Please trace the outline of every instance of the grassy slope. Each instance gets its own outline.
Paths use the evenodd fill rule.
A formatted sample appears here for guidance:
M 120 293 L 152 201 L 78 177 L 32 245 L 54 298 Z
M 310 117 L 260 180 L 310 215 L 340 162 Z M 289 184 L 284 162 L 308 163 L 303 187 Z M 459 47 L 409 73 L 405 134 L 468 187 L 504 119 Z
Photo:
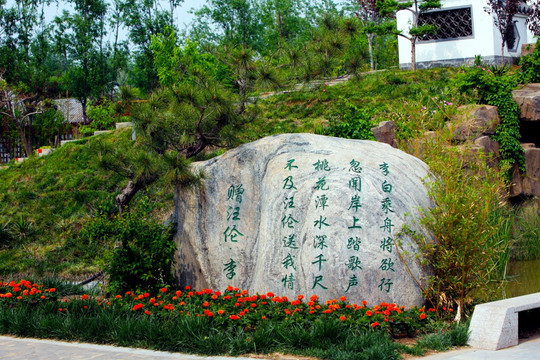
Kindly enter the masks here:
M 96 139 L 94 137 L 67 144 L 45 157 L 30 159 L 0 172 L 0 224 L 8 222 L 14 232 L 11 239 L 0 240 L 0 275 L 16 272 L 55 272 L 59 274 L 66 273 L 71 275 L 86 274 L 96 270 L 95 261 L 102 249 L 89 249 L 86 245 L 76 243 L 76 234 L 98 206 L 114 198 L 127 181 L 118 175 L 100 169 L 90 145 Z M 104 135 L 110 142 L 130 142 L 131 131 L 118 131 L 113 134 Z M 170 195 L 160 194 L 156 196 L 171 199 Z
M 76 234 L 100 202 L 112 199 L 127 181 L 117 175 L 100 170 L 90 147 L 93 137 L 63 146 L 48 156 L 33 159 L 0 172 L 0 224 L 10 221 L 11 225 L 18 224 L 18 236 L 8 244 L 0 240 L 0 275 L 17 272 L 52 273 L 74 276 L 91 273 L 97 269 L 96 260 L 104 249 L 77 243 Z M 440 100 L 459 96 L 451 93 L 450 81 L 456 73 L 457 69 L 437 69 L 413 72 L 382 72 L 366 75 L 343 84 L 329 87 L 323 85 L 309 90 L 279 95 L 261 101 L 249 110 L 258 115 L 237 134 L 242 142 L 252 141 L 267 135 L 290 132 L 308 132 L 327 133 L 328 119 L 337 119 L 343 106 L 348 103 L 374 112 L 374 123 L 386 120 L 396 120 L 399 138 L 405 139 L 427 130 L 432 130 L 444 126 L 444 115 L 440 112 L 435 115 L 429 111 L 440 109 Z M 157 183 L 149 194 L 151 202 L 158 203 L 164 208 L 172 207 L 172 191 L 167 185 Z M 111 135 L 105 135 L 110 142 L 130 142 L 130 131 L 119 131 Z M 423 112 L 419 111 L 424 105 L 428 109 Z

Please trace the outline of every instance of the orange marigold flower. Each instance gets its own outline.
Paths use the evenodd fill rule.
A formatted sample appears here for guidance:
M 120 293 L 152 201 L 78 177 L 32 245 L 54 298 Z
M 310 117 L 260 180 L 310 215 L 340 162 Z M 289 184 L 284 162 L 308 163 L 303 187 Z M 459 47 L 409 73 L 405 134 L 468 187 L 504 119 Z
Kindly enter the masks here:
M 230 319 L 233 320 L 237 320 L 241 318 L 237 315 L 230 315 Z
M 379 322 L 375 322 L 371 324 L 371 327 L 374 328 L 380 325 Z
M 175 292 L 176 296 L 180 297 L 182 295 L 182 291 L 179 290 Z
M 145 310 L 144 313 L 147 315 L 151 315 L 151 312 L 149 310 Z
M 232 292 L 234 288 L 232 286 L 228 286 L 226 290 Z
M 185 290 L 190 290 L 191 288 L 191 286 L 187 286 L 186 285 Z
M 222 315 L 226 312 L 222 309 L 220 309 L 216 312 L 220 315 Z
M 56 289 L 55 288 L 51 288 L 50 287 L 49 292 L 51 292 L 51 293 L 56 291 Z
M 343 315 L 338 318 L 342 321 L 345 321 L 346 320 L 346 316 Z
M 340 302 L 341 301 L 343 302 L 347 300 L 346 296 L 341 296 L 340 298 Z
M 271 298 L 275 296 L 274 293 L 270 292 L 269 291 L 266 295 Z
M 419 311 L 420 312 L 424 312 L 425 309 L 424 308 L 420 308 Z
M 422 320 L 426 318 L 426 314 L 425 313 L 421 313 L 420 315 L 420 319 L 422 319 Z
M 40 296 L 41 299 L 45 299 L 45 296 L 41 295 L 43 296 Z M 10 293 L 10 295 L 11 295 L 11 294 Z
M 362 305 L 366 306 L 367 305 L 367 301 L 363 300 L 365 301 L 360 302 L 362 303 Z
M 261 318 L 262 320 L 266 320 L 268 318 L 266 316 L 262 316 Z
M 115 298 L 118 299 L 122 298 L 122 296 L 120 295 L 116 295 Z
M 369 309 L 366 313 L 366 316 L 371 317 L 373 314 L 374 313 L 370 310 Z
M 331 314 L 332 312 L 332 310 L 328 309 L 322 311 L 324 312 L 322 313 L 327 314 Z
M 204 302 L 203 305 L 203 307 L 209 307 L 210 304 L 208 302 Z
M 253 308 L 257 307 L 257 304 L 255 303 L 251 303 L 251 307 Z
M 297 300 L 302 300 L 304 297 L 304 295 L 301 295 L 301 294 L 297 296 Z
M 86 300 L 90 297 L 86 294 L 83 294 L 81 298 L 82 300 Z
M 167 292 L 167 288 L 165 287 L 164 287 L 159 290 L 163 293 Z
M 15 292 L 19 292 L 20 291 L 20 287 L 16 286 L 14 287 L 13 288 L 14 293 Z

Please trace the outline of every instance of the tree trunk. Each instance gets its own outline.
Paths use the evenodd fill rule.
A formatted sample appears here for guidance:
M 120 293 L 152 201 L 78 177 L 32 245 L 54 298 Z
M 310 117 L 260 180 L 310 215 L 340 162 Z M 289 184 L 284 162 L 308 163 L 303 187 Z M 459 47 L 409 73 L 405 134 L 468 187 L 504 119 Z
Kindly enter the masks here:
M 16 127 L 22 142 L 27 157 L 30 157 L 32 153 L 32 149 L 31 145 L 26 136 L 23 126 L 16 120 L 15 119 L 16 125 Z
M 411 43 L 411 61 L 412 71 L 416 71 L 416 57 L 415 48 L 416 38 L 414 37 L 410 39 Z
M 502 41 L 501 50 L 501 65 L 504 66 L 504 47 L 505 43 L 503 42 Z
M 131 181 L 133 180 L 129 180 L 128 184 L 126 186 L 119 195 L 117 195 L 115 199 L 117 204 L 119 208 L 119 211 L 122 212 L 129 203 L 131 200 L 141 188 L 141 187 L 136 184 L 138 183 Z
M 374 71 L 375 69 L 374 59 L 373 52 L 373 41 L 374 35 L 373 33 L 369 33 L 367 36 L 368 40 L 369 53 L 370 59 L 370 67 L 371 71 Z

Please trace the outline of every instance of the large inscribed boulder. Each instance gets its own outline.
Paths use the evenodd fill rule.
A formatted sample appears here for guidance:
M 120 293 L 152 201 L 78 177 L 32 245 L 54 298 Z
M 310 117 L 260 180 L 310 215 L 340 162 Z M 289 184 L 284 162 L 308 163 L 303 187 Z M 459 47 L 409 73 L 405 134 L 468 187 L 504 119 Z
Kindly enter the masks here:
M 423 180 L 429 175 L 427 165 L 418 159 L 388 145 L 377 142 L 341 139 L 310 134 L 284 134 L 265 138 L 239 147 L 211 160 L 194 164 L 195 169 L 205 172 L 204 188 L 197 190 L 177 189 L 175 197 L 178 230 L 175 238 L 178 246 L 177 275 L 182 285 L 221 290 L 230 285 L 256 293 L 272 292 L 292 298 L 299 294 L 316 295 L 323 299 L 334 299 L 344 295 L 356 303 L 365 300 L 372 304 L 387 302 L 408 306 L 421 305 L 423 300 L 419 284 L 425 282 L 427 275 L 412 257 L 418 253 L 416 243 L 406 236 L 397 237 L 403 225 L 417 219 L 420 208 L 426 209 L 432 206 Z

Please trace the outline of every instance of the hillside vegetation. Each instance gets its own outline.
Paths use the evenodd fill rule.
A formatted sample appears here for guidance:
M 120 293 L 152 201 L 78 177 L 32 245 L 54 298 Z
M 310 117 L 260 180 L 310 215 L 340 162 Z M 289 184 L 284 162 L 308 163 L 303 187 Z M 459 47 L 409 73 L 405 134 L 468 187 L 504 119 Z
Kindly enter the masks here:
M 459 105 L 475 102 L 475 98 L 457 90 L 464 69 L 441 68 L 414 72 L 398 71 L 383 71 L 363 74 L 336 85 L 324 81 L 305 85 L 302 89 L 274 94 L 264 98 L 252 98 L 246 109 L 246 120 L 233 128 L 231 146 L 275 134 L 293 132 L 308 132 L 349 138 L 372 139 L 371 128 L 382 121 L 391 120 L 396 124 L 398 145 L 403 150 L 423 159 L 443 181 L 431 185 L 433 198 L 438 206 L 426 215 L 424 225 L 434 233 L 441 247 L 434 247 L 419 236 L 417 240 L 425 254 L 440 273 L 425 292 L 429 299 L 446 299 L 448 304 L 470 300 L 469 293 L 488 279 L 502 276 L 510 254 L 514 212 L 504 207 L 505 175 L 506 169 L 490 168 L 482 157 L 472 157 L 453 145 L 446 124 L 458 111 Z M 101 230 L 113 226 L 104 214 L 115 212 L 114 199 L 126 185 L 128 179 L 103 166 L 104 148 L 115 148 L 117 157 L 128 157 L 143 151 L 142 135 L 133 143 L 130 131 L 118 130 L 113 133 L 85 138 L 55 150 L 51 155 L 30 159 L 0 172 L 0 277 L 16 274 L 51 275 L 81 279 L 105 267 L 103 255 L 112 251 L 122 235 L 112 230 L 109 236 Z M 164 222 L 173 211 L 173 185 L 167 176 L 163 176 L 135 196 L 129 207 L 133 209 L 142 208 L 152 211 L 152 218 Z M 221 154 L 226 148 L 212 147 L 191 159 L 197 161 Z M 481 248 L 484 256 L 462 258 L 463 251 L 475 253 Z M 438 134 L 427 138 L 423 137 L 427 131 Z M 465 279 L 462 269 L 469 268 Z

